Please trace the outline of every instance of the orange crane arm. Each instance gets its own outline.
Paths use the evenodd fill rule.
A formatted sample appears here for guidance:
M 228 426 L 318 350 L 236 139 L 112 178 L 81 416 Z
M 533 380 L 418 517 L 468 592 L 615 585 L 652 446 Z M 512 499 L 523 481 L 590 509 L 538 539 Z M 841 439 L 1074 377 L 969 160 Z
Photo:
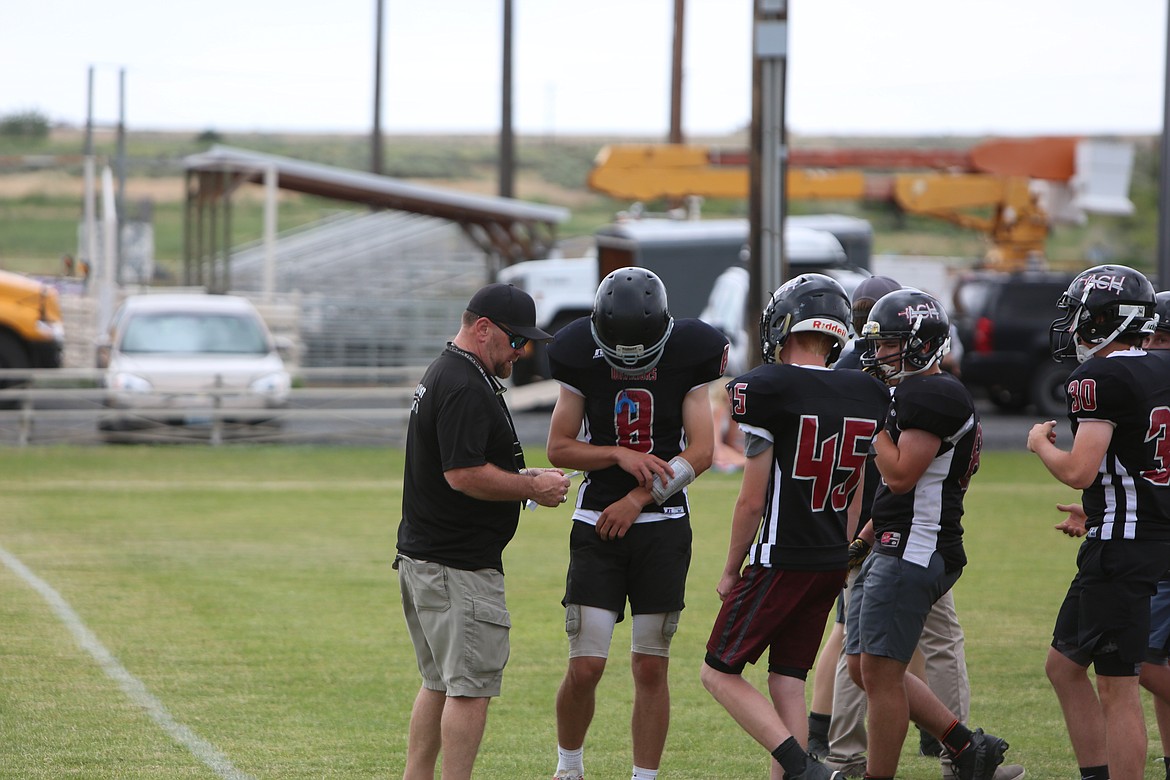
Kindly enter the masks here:
M 786 192 L 790 199 L 893 200 L 903 211 L 938 218 L 985 233 L 994 245 L 991 263 L 1020 265 L 1044 250 L 1050 222 L 1030 188 L 1030 180 L 1069 181 L 1075 173 L 1077 137 L 1046 137 L 1026 139 L 998 139 L 965 150 L 870 149 L 790 150 Z M 721 150 L 699 145 L 646 144 L 603 147 L 587 180 L 590 188 L 617 198 L 641 201 L 699 195 L 710 197 L 745 198 L 749 190 L 749 156 L 741 150 Z M 862 169 L 888 171 L 884 174 L 865 174 Z M 928 169 L 922 173 L 897 172 L 909 169 Z

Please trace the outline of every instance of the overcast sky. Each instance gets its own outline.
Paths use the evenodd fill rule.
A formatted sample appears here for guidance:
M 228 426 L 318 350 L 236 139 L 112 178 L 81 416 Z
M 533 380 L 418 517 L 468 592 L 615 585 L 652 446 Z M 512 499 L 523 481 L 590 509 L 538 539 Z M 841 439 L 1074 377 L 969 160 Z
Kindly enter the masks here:
M 1168 0 L 789 0 L 787 122 L 797 134 L 1044 134 L 1159 133 L 1162 126 Z M 85 122 L 87 67 L 95 65 L 95 121 L 112 125 L 118 117 L 118 71 L 126 68 L 126 121 L 131 130 L 178 129 L 233 131 L 368 132 L 372 122 L 375 0 L 0 0 L 0 114 L 37 109 L 56 121 Z M 613 133 L 664 137 L 668 129 L 673 0 L 514 0 L 514 127 L 523 134 Z M 499 124 L 502 0 L 385 0 L 382 127 L 386 133 L 495 131 Z M 752 0 L 687 0 L 683 129 L 689 135 L 723 134 L 742 128 L 750 121 Z

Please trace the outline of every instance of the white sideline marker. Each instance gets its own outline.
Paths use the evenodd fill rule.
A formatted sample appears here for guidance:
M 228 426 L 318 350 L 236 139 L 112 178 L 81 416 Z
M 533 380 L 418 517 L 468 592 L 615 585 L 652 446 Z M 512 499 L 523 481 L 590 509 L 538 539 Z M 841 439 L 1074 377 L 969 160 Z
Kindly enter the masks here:
M 38 592 L 74 637 L 77 642 L 122 689 L 131 702 L 142 708 L 162 730 L 224 780 L 253 780 L 250 776 L 241 772 L 217 749 L 186 726 L 176 721 L 160 700 L 150 693 L 142 682 L 130 673 L 85 625 L 77 614 L 56 590 L 33 572 L 15 556 L 0 546 L 0 561 L 34 590 Z

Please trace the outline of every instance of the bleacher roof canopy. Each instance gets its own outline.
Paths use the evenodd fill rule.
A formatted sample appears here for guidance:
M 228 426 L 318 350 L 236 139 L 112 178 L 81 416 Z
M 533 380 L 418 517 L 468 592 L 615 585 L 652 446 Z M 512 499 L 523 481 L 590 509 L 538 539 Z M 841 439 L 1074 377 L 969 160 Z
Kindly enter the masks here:
M 498 257 L 503 264 L 546 256 L 554 243 L 556 226 L 568 220 L 570 212 L 566 208 L 530 203 L 516 199 L 472 194 L 407 182 L 392 177 L 224 146 L 216 145 L 206 152 L 189 156 L 183 161 L 188 177 L 188 199 L 199 207 L 229 195 L 241 181 L 262 182 L 267 169 L 275 170 L 278 188 L 375 207 L 398 210 L 448 219 L 462 226 L 479 246 Z M 232 182 L 227 186 L 220 180 L 226 173 Z M 197 179 L 196 186 L 192 188 L 191 179 Z

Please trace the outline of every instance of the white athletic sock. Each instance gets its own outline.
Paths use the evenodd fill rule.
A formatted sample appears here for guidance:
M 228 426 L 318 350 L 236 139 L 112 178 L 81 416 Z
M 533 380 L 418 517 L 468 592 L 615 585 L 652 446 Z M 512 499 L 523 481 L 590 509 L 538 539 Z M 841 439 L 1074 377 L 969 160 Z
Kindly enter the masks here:
M 558 761 L 557 772 L 568 771 L 573 771 L 583 774 L 583 747 L 575 750 L 567 750 L 558 745 Z
M 635 765 L 632 772 L 631 780 L 656 780 L 658 773 L 658 769 L 649 769 L 641 768 Z

